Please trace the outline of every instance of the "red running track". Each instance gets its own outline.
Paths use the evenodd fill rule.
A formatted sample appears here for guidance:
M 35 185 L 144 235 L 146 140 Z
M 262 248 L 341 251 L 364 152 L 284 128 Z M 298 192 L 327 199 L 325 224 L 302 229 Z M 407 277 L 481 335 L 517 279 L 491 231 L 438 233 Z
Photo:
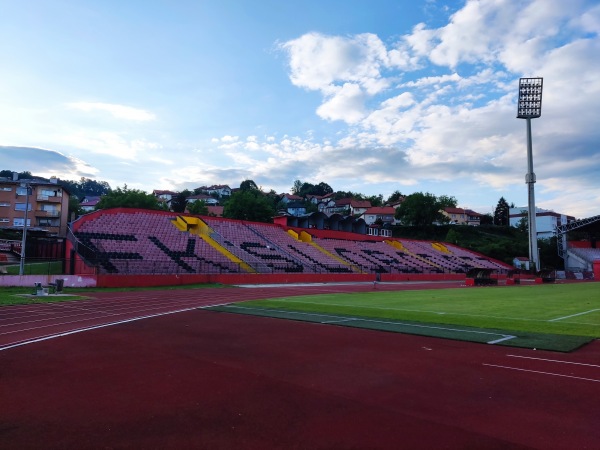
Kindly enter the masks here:
M 125 323 L 6 349 L 0 353 L 0 448 L 208 448 L 213 449 L 424 448 L 537 448 L 552 449 L 599 448 L 600 346 L 598 341 L 570 355 L 531 351 L 333 326 L 213 312 L 198 309 Z M 252 289 L 214 291 L 249 291 L 264 295 Z
M 398 290 L 461 287 L 460 282 L 406 282 L 379 284 L 375 287 L 370 283 L 331 284 L 284 286 L 254 286 L 242 288 L 208 288 L 158 291 L 96 292 L 86 294 L 90 300 L 4 307 L 0 308 L 0 351 L 13 346 L 19 346 L 43 339 L 55 338 L 65 334 L 84 331 L 99 327 L 210 306 L 257 299 L 328 293 L 370 291 L 374 289 L 383 290 Z

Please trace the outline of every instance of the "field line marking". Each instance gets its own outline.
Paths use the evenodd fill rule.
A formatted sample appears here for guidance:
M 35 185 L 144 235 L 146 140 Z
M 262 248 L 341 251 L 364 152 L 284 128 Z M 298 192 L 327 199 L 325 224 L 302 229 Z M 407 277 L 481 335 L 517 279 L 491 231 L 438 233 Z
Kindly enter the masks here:
M 579 313 L 566 316 L 548 320 L 548 322 L 552 322 L 570 318 L 591 313 L 593 312 L 600 311 L 600 309 L 593 309 L 591 310 Z
M 569 364 L 585 366 L 594 367 L 600 368 L 600 365 L 591 364 L 566 361 L 557 360 L 541 358 L 533 357 L 521 356 L 517 355 L 507 354 L 508 357 L 511 357 L 525 359 L 537 360 L 542 361 L 560 363 L 565 364 Z
M 513 370 L 527 372 L 542 374 L 546 375 L 562 377 L 575 379 L 587 381 L 598 382 L 600 383 L 600 380 L 596 379 L 586 378 L 569 375 L 560 374 L 549 372 L 538 371 L 532 370 L 500 365 L 489 364 L 483 363 L 484 366 Z
M 456 312 L 447 312 L 415 309 L 397 308 L 388 307 L 373 305 L 351 305 L 354 308 L 379 309 L 383 310 L 398 311 L 423 313 L 438 314 L 463 316 L 472 317 L 479 317 L 512 320 L 527 321 L 542 322 L 546 322 L 549 320 L 541 319 L 534 319 L 514 317 L 477 314 L 471 314 Z M 309 304 L 331 306 L 348 306 L 350 305 L 336 303 L 313 302 L 298 300 L 285 300 L 286 303 L 292 303 Z M 277 301 L 282 299 L 264 299 L 270 301 Z
M 298 315 L 317 316 L 342 319 L 334 322 L 354 321 L 358 321 L 401 326 L 408 327 L 440 330 L 447 331 L 451 331 L 459 333 L 464 333 L 483 334 L 497 336 L 502 336 L 501 338 L 493 341 L 488 341 L 487 344 L 492 344 L 515 338 L 517 336 L 481 331 L 460 329 L 427 325 L 411 324 L 395 321 L 383 321 L 357 317 L 355 318 L 351 318 L 331 315 L 324 313 L 311 313 L 294 311 L 278 310 L 267 308 L 254 308 L 235 305 L 225 305 L 229 308 L 234 308 L 241 309 L 283 313 L 292 315 L 294 314 Z M 321 321 L 322 324 L 331 323 L 335 323 L 332 321 Z

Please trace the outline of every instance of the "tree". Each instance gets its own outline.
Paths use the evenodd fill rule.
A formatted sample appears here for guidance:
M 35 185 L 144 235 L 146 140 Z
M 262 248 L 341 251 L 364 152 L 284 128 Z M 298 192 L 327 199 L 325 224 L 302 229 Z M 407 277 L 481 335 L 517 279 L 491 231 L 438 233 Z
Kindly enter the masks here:
M 460 236 L 454 228 L 450 228 L 446 235 L 445 242 L 446 242 L 458 245 Z
M 509 206 L 506 200 L 502 196 L 498 202 L 497 206 L 494 212 L 494 225 L 503 226 L 509 226 Z
M 153 195 L 137 189 L 129 189 L 125 184 L 123 188 L 118 187 L 102 197 L 94 209 L 104 209 L 120 207 L 138 208 L 147 209 L 153 209 L 158 210 L 163 209 L 161 205 L 159 205 L 158 199 Z
M 452 196 L 441 195 L 438 199 L 439 205 L 440 205 L 440 209 L 449 208 L 456 208 L 458 203 L 456 198 Z
M 493 225 L 493 216 L 490 214 L 488 213 L 481 216 L 480 217 L 480 225 Z
M 30 179 L 35 177 L 28 171 L 24 171 L 19 173 L 18 174 L 17 179 Z M 2 177 L 12 179 L 13 175 L 13 171 L 11 170 L 1 170 L 0 173 L 0 177 Z
M 405 225 L 420 226 L 422 227 L 431 225 L 435 222 L 440 223 L 448 222 L 448 218 L 441 213 L 442 205 L 438 198 L 434 194 L 417 192 L 407 196 L 396 210 L 395 217 Z
M 399 201 L 404 198 L 404 197 L 400 191 L 397 190 L 393 192 L 387 200 L 386 203 L 390 204 L 395 203 Z
M 333 193 L 333 190 L 331 186 L 324 182 L 320 182 L 319 184 L 315 186 L 315 191 L 310 194 L 317 195 L 318 195 L 322 196 Z
M 171 210 L 178 213 L 183 213 L 187 206 L 187 198 L 193 194 L 187 189 L 184 190 L 179 192 L 174 196 L 172 197 L 171 202 Z
M 109 184 L 105 181 L 97 181 L 83 177 L 79 181 L 61 180 L 58 183 L 66 189 L 73 195 L 77 196 L 79 200 L 90 196 L 99 197 L 108 193 L 111 189 Z
M 315 185 L 307 182 L 303 182 L 300 180 L 295 180 L 291 192 L 295 195 L 303 197 L 307 195 L 314 195 L 323 196 L 334 192 L 331 186 L 324 182 L 320 182 L 319 184 Z
M 74 216 L 75 218 L 80 216 L 83 212 L 80 206 L 80 204 L 79 200 L 76 195 L 72 195 L 69 197 L 68 212 L 68 217 L 70 218 Z
M 529 229 L 528 222 L 528 217 L 527 213 L 529 213 L 525 210 L 521 210 L 521 214 L 525 214 L 518 222 L 516 227 L 519 231 L 524 233 L 528 233 Z
M 302 188 L 303 184 L 301 180 L 297 179 L 298 180 L 295 180 L 293 185 L 291 189 L 292 194 L 297 195 L 299 195 Z
M 189 213 L 199 215 L 208 215 L 208 207 L 206 203 L 202 200 L 198 200 L 189 204 L 187 208 L 189 212 Z
M 375 195 L 364 197 L 364 200 L 366 200 L 370 202 L 371 206 L 376 207 L 384 206 L 383 205 L 383 196 L 384 195 L 380 194 L 379 195 Z
M 244 180 L 240 185 L 240 190 L 245 191 L 252 190 L 259 191 L 259 188 L 253 180 Z
M 240 190 L 232 195 L 228 201 L 224 206 L 223 216 L 231 219 L 255 221 L 260 222 L 270 222 L 275 214 L 275 209 L 270 200 L 263 195 L 260 191 L 246 190 Z

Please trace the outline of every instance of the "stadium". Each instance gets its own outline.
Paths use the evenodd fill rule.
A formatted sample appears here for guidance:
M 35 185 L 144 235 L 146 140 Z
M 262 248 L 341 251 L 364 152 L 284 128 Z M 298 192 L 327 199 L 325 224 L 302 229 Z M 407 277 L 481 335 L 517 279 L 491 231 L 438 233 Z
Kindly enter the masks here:
M 594 277 L 598 264 L 583 265 L 577 276 L 519 272 L 507 264 L 449 243 L 380 236 L 346 220 L 327 222 L 317 215 L 302 222 L 269 224 L 138 209 L 118 208 L 86 214 L 72 224 L 66 244 L 63 275 L 3 275 L 0 280 L 20 280 L 31 288 L 3 288 L 17 304 L 0 308 L 0 352 L 4 386 L 0 442 L 6 448 L 38 448 L 50 441 L 53 448 L 337 448 L 593 448 L 599 441 L 596 398 L 600 379 L 600 296 Z M 593 238 L 566 248 L 580 260 L 594 257 L 597 219 L 569 225 Z
M 204 217 L 118 208 L 112 210 L 100 211 L 84 216 L 73 224 L 72 237 L 67 248 L 73 272 L 80 274 L 90 272 L 97 276 L 99 286 L 123 286 L 133 283 L 170 284 L 175 276 L 178 283 L 217 282 L 227 284 L 243 284 L 301 282 L 374 281 L 375 275 L 386 281 L 462 279 L 470 269 L 485 268 L 505 275 L 512 268 L 503 263 L 453 245 L 427 241 L 405 240 L 332 229 L 329 224 L 325 230 L 323 218 L 308 220 L 305 228 Z

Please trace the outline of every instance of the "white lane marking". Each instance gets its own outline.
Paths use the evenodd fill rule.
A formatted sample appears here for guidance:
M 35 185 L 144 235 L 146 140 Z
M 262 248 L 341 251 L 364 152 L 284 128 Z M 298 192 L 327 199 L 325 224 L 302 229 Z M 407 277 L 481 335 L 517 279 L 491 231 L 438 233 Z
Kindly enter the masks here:
M 0 351 L 8 350 L 9 349 L 43 341 L 69 335 L 83 332 L 131 322 L 178 313 L 199 309 L 204 309 L 215 306 L 226 306 L 231 303 L 224 303 L 222 304 L 218 304 L 200 307 L 193 307 L 176 310 L 131 318 L 112 322 L 94 326 L 81 328 L 64 332 L 48 335 L 23 341 L 6 344 L 0 347 Z
M 349 318 L 347 319 L 340 320 L 324 321 L 319 323 L 326 324 L 331 324 L 347 322 L 354 321 L 358 319 Z
M 556 373 L 539 371 L 520 368 L 506 366 L 490 364 L 483 363 L 484 366 L 513 370 L 526 372 L 542 374 L 546 375 L 562 377 L 575 379 L 594 382 L 599 382 L 600 384 L 600 379 L 595 379 L 579 377 L 569 375 L 559 374 Z
M 47 317 L 31 319 L 21 322 L 11 322 L 6 324 L 0 325 L 0 329 L 4 327 L 13 327 L 17 325 L 33 324 L 37 322 L 46 322 L 61 319 L 76 319 L 67 322 L 53 323 L 44 326 L 27 328 L 21 328 L 20 330 L 9 332 L 0 332 L 0 335 L 9 334 L 21 331 L 29 331 L 34 329 L 43 328 L 60 325 L 95 319 L 99 319 L 101 315 L 110 316 L 116 316 L 128 314 L 135 314 L 143 312 L 150 312 L 153 310 L 164 310 L 166 306 L 170 306 L 175 308 L 188 307 L 202 307 L 207 305 L 202 301 L 192 299 L 173 302 L 169 305 L 166 305 L 164 301 L 130 303 L 121 303 L 115 302 L 111 305 L 106 304 L 94 305 L 98 308 L 82 308 L 73 306 L 68 312 L 63 309 L 57 312 L 64 314 L 60 316 L 54 315 Z M 94 314 L 98 316 L 88 317 Z
M 571 315 L 548 320 L 548 322 L 553 322 L 558 321 L 569 318 L 583 315 L 598 311 L 600 311 L 600 309 L 593 309 L 591 310 Z
M 489 344 L 495 344 L 512 339 L 514 339 L 518 336 L 508 335 L 503 335 L 505 336 L 501 338 L 494 341 L 492 341 L 486 342 Z
M 585 366 L 594 367 L 600 368 L 600 365 L 591 364 L 574 362 L 557 360 L 541 358 L 534 357 L 530 357 L 517 355 L 507 354 L 508 357 L 511 357 L 525 359 L 537 360 L 542 361 L 559 363 Z
M 335 322 L 354 321 L 367 322 L 380 324 L 395 325 L 417 328 L 430 329 L 463 333 L 482 334 L 496 336 L 501 336 L 500 339 L 486 342 L 489 344 L 493 344 L 507 340 L 516 338 L 516 336 L 481 331 L 458 329 L 426 325 L 410 324 L 401 322 L 383 321 L 361 318 L 350 318 L 342 316 L 335 316 L 322 313 L 309 313 L 293 311 L 279 310 L 264 308 L 258 308 L 246 307 L 235 305 L 228 305 L 228 308 L 265 311 L 270 312 L 275 312 L 293 315 L 294 314 L 312 316 L 329 317 L 327 318 L 340 319 Z M 321 321 L 322 324 L 333 323 L 332 321 Z

